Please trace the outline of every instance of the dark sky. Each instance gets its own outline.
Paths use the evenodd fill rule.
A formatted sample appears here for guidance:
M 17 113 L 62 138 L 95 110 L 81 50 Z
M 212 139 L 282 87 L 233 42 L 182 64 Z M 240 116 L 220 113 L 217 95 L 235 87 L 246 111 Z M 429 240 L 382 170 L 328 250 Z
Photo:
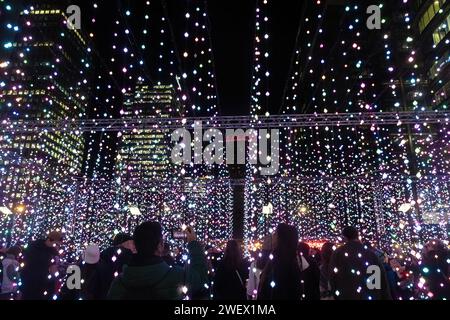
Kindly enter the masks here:
M 256 0 L 205 0 L 209 14 L 211 39 L 215 62 L 215 70 L 219 95 L 219 106 L 223 115 L 249 115 L 251 94 L 254 42 L 255 30 Z M 311 6 L 312 0 L 269 0 L 269 13 L 268 32 L 270 36 L 269 45 L 269 69 L 271 73 L 269 84 L 271 95 L 269 99 L 269 110 L 273 113 L 278 113 L 286 84 L 299 26 L 305 5 Z M 179 53 L 183 45 L 183 36 L 186 25 L 184 14 L 187 5 L 185 1 L 175 0 L 153 0 L 152 7 L 154 17 L 163 15 L 161 3 L 167 3 L 170 23 L 176 36 L 176 43 Z M 128 0 L 112 0 L 111 5 L 98 16 L 98 25 L 102 26 L 111 25 L 111 17 L 116 17 L 118 11 L 124 11 L 124 8 L 132 8 L 134 12 L 143 10 L 145 1 L 140 2 Z M 101 28 L 96 43 L 100 51 L 104 48 L 110 48 L 109 43 L 112 32 L 109 28 Z M 129 23 L 133 26 L 134 36 L 139 38 L 139 31 L 142 27 L 141 21 L 131 19 Z M 157 56 L 146 55 L 145 59 L 147 64 L 153 64 Z M 87 5 L 83 8 L 89 7 L 88 2 L 81 1 Z M 109 52 L 103 52 L 103 56 L 108 56 Z M 153 24 L 158 20 L 151 19 Z M 197 5 L 193 2 L 190 6 Z
M 252 80 L 253 56 L 255 30 L 256 0 L 206 0 L 210 21 L 211 42 L 215 60 L 215 69 L 219 93 L 221 111 L 223 115 L 249 115 Z M 292 0 L 286 1 L 270 0 L 268 5 L 269 9 L 270 59 L 269 57 L 271 75 L 269 84 L 272 95 L 269 100 L 270 110 L 275 113 L 279 111 L 283 90 L 285 86 L 300 20 L 302 7 L 306 0 Z M 112 41 L 111 18 L 116 19 L 118 10 L 123 11 L 127 8 L 132 8 L 135 13 L 145 9 L 144 0 L 135 1 L 127 0 L 111 0 L 111 4 L 101 11 L 97 25 L 111 27 L 98 29 L 99 37 L 95 40 L 99 50 L 110 48 L 108 41 Z M 184 16 L 187 2 L 178 0 L 153 0 L 152 6 L 154 16 L 163 15 L 161 3 L 165 2 L 168 7 L 170 22 L 177 39 L 178 52 L 182 47 L 183 35 L 186 26 Z M 138 30 L 142 28 L 141 21 L 130 19 L 135 38 L 140 36 Z M 145 56 L 146 63 L 152 64 L 156 56 Z M 85 5 L 83 9 L 91 7 L 90 1 L 81 0 Z M 204 1 L 200 1 L 189 4 L 191 7 Z M 103 52 L 103 56 L 108 56 L 109 52 Z M 158 20 L 152 19 L 153 24 Z
M 251 73 L 253 65 L 253 54 L 255 27 L 255 16 L 256 0 L 225 1 L 209 0 L 208 5 L 212 30 L 212 41 L 215 58 L 221 109 L 224 115 L 244 115 L 249 113 L 251 85 Z M 283 91 L 289 68 L 301 15 L 302 0 L 292 0 L 288 1 L 270 1 L 270 40 L 271 52 L 270 64 L 271 71 L 270 86 L 272 94 L 269 105 L 272 112 L 277 112 L 280 106 Z

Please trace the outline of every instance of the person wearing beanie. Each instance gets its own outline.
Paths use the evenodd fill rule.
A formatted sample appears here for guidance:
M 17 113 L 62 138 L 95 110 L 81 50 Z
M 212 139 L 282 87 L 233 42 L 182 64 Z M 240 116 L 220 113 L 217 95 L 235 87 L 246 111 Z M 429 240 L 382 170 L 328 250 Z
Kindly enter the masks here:
M 104 273 L 102 264 L 100 262 L 100 250 L 98 245 L 88 245 L 84 251 L 82 256 L 83 260 L 81 267 L 81 271 L 82 279 L 84 280 L 81 286 L 80 299 L 85 300 L 99 300 L 103 299 L 102 294 L 102 277 Z
M 87 246 L 83 253 L 83 260 L 85 263 L 86 264 L 93 265 L 97 264 L 100 260 L 100 250 L 98 245 L 90 245 L 88 246 Z
M 81 255 L 81 263 L 78 265 L 81 271 L 81 289 L 70 289 L 66 286 L 62 286 L 59 298 L 61 300 L 102 300 L 102 287 L 103 265 L 100 259 L 100 251 L 99 246 L 95 244 L 91 244 L 84 249 Z
M 55 291 L 55 287 L 53 281 L 49 277 L 53 272 L 58 251 L 63 240 L 63 234 L 58 231 L 51 231 L 45 239 L 40 239 L 30 243 L 24 252 L 24 266 L 21 273 L 21 278 L 22 282 L 21 291 L 23 300 L 47 300 L 52 299 Z
M 204 248 L 197 240 L 196 234 L 190 226 L 186 230 L 186 235 L 187 247 L 189 254 L 188 264 L 183 268 L 175 266 L 171 267 L 165 262 L 161 256 L 164 250 L 164 243 L 162 227 L 158 222 L 146 222 L 136 227 L 133 238 L 137 253 L 133 257 L 129 265 L 124 267 L 123 273 L 114 279 L 108 294 L 108 299 L 113 300 L 182 300 L 187 294 L 191 299 L 195 299 L 197 294 L 201 293 L 208 279 L 207 270 L 207 265 Z
M 114 238 L 112 242 L 112 246 L 101 252 L 100 256 L 102 263 L 102 280 L 103 282 L 101 287 L 102 295 L 102 299 L 106 299 L 107 294 L 112 282 L 118 275 L 122 273 L 124 266 L 129 264 L 135 251 L 135 248 L 133 238 L 129 235 L 125 233 L 118 233 Z

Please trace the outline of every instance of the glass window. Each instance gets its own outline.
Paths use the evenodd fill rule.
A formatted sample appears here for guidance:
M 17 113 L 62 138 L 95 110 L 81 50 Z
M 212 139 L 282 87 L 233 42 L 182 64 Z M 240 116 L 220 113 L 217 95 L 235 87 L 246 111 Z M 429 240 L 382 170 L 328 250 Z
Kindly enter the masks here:
M 446 0 L 436 0 L 431 4 L 425 12 L 424 14 L 419 21 L 419 30 L 421 34 L 439 11 Z
M 442 24 L 437 28 L 433 34 L 433 40 L 435 45 L 437 45 L 445 38 L 448 33 L 450 29 L 450 14 L 449 14 Z

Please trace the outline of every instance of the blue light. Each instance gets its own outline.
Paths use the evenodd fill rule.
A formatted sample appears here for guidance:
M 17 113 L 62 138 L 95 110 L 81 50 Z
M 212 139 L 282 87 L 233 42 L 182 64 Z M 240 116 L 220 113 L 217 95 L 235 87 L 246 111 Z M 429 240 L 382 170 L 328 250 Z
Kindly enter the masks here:
M 13 28 L 12 27 L 12 26 L 9 22 L 7 25 L 8 30 L 9 29 Z
M 12 9 L 13 8 L 9 5 L 6 5 L 6 10 L 11 11 Z

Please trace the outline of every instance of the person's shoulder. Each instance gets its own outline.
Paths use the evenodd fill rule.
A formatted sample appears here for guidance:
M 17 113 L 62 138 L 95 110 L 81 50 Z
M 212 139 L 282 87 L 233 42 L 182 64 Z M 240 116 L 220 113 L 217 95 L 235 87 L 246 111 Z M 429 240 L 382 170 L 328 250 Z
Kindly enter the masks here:
M 344 253 L 344 252 L 347 248 L 347 244 L 342 244 L 344 245 L 341 245 L 334 250 L 333 255 L 338 255 Z
M 35 240 L 29 243 L 27 249 L 32 249 L 36 248 L 41 247 L 46 244 L 44 239 L 38 239 L 36 240 Z
M 118 248 L 112 246 L 103 250 L 100 254 L 101 259 L 108 259 L 112 257 L 116 252 Z
M 245 260 L 240 264 L 239 269 L 242 271 L 248 271 L 250 269 L 251 265 L 251 263 L 246 260 Z
M 107 296 L 107 300 L 119 300 L 123 298 L 123 294 L 127 291 L 123 283 L 122 276 L 122 275 L 117 276 L 119 277 L 115 277 L 111 283 Z
M 165 265 L 164 267 L 167 268 L 165 272 L 166 276 L 165 275 L 166 281 L 167 281 L 175 283 L 182 283 L 185 277 L 185 269 L 181 267 L 177 266 L 170 266 L 166 264 Z
M 204 248 L 201 242 L 197 240 L 193 241 L 192 241 L 187 244 L 187 248 L 190 252 L 195 251 L 203 251 L 204 249 Z

